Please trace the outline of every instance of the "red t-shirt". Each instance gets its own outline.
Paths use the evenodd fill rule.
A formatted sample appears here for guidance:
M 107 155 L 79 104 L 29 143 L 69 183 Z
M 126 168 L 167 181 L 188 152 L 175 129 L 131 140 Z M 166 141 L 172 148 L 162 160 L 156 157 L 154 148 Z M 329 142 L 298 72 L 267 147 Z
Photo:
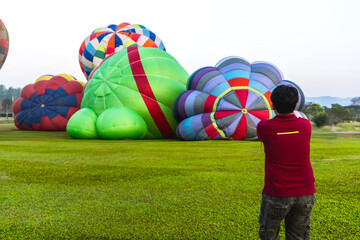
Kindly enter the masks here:
M 265 184 L 263 190 L 266 195 L 278 197 L 293 197 L 313 194 L 316 192 L 314 184 L 315 180 L 312 167 L 310 161 L 310 151 L 311 123 L 306 119 L 302 118 L 298 118 L 293 114 L 289 115 L 276 115 L 273 119 L 260 121 L 257 126 L 257 133 L 259 140 L 263 142 L 265 155 Z

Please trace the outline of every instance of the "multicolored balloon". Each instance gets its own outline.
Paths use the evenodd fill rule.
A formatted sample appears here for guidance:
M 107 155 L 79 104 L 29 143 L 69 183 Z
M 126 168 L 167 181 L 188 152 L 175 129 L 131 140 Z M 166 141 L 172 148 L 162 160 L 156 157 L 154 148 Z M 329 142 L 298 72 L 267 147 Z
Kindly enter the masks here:
M 9 48 L 9 35 L 7 29 L 4 24 L 0 18 L 0 69 L 1 69 L 7 57 Z
M 81 110 L 75 114 L 70 120 L 67 127 L 67 131 L 70 136 L 76 138 L 132 139 L 151 138 L 176 138 L 176 128 L 178 123 L 174 118 L 172 110 L 173 103 L 178 95 L 185 91 L 186 82 L 189 75 L 179 63 L 169 54 L 162 50 L 155 48 L 149 48 L 133 45 L 116 53 L 102 62 L 100 66 L 94 70 L 89 81 L 85 87 Z
M 39 78 L 33 83 L 26 85 L 21 92 L 21 97 L 16 100 L 13 105 L 13 111 L 15 115 L 14 122 L 18 129 L 25 130 L 54 131 L 65 131 L 68 121 L 72 115 L 80 109 L 81 102 L 83 94 L 84 83 L 67 74 L 60 74 L 56 76 L 50 75 L 44 75 Z
M 81 45 L 79 52 L 79 60 L 80 66 L 86 78 L 88 79 L 93 69 L 100 65 L 100 64 L 106 57 L 127 47 L 134 44 L 145 47 L 159 48 L 165 51 L 165 47 L 161 39 L 143 25 L 124 23 L 118 25 L 112 24 L 105 27 L 94 30 L 91 35 L 86 38 Z
M 177 134 L 180 139 L 185 140 L 232 139 L 239 140 L 256 138 L 256 127 L 259 121 L 271 118 L 275 115 L 270 99 L 270 95 L 275 87 L 282 84 L 292 85 L 299 90 L 299 102 L 295 110 L 300 110 L 304 104 L 304 96 L 300 88 L 295 84 L 289 81 L 284 81 L 280 70 L 270 63 L 262 62 L 255 62 L 251 64 L 243 58 L 237 57 L 228 57 L 218 62 L 215 67 L 208 67 L 202 68 L 194 72 L 190 77 L 187 84 L 188 91 L 181 94 L 176 100 L 173 107 L 174 116 L 180 123 L 177 128 Z M 301 116 L 300 112 L 296 112 L 297 116 Z

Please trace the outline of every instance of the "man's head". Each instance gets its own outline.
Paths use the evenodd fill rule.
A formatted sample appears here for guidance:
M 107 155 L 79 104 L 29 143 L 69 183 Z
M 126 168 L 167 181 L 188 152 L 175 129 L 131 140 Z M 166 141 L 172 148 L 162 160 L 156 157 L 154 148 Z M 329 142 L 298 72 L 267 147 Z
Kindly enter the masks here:
M 279 114 L 289 114 L 293 112 L 299 99 L 298 93 L 297 89 L 291 86 L 283 85 L 279 85 L 281 86 L 276 87 L 272 93 L 270 97 L 271 100 L 274 108 Z

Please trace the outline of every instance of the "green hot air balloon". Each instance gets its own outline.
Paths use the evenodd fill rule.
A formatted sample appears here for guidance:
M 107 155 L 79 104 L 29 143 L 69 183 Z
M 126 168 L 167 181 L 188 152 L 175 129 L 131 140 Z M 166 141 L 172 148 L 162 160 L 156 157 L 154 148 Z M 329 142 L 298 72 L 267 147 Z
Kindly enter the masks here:
M 98 68 L 94 70 L 85 88 L 81 108 L 69 121 L 67 127 L 68 134 L 74 138 L 132 139 L 169 138 L 175 138 L 178 123 L 173 116 L 172 107 L 174 102 L 178 95 L 185 91 L 188 74 L 180 64 L 169 54 L 162 50 L 135 46 L 131 46 L 116 53 L 105 60 Z

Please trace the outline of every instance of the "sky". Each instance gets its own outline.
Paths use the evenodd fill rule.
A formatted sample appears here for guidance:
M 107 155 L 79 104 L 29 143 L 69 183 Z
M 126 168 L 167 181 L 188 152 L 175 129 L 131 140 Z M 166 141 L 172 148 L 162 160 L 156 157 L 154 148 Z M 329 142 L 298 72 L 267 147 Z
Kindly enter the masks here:
M 239 56 L 251 62 L 258 61 L 267 61 L 277 66 L 282 72 L 284 79 L 292 81 L 299 85 L 307 97 L 330 96 L 342 98 L 360 96 L 360 13 L 360 1 L 354 0 L 237 0 L 190 0 L 174 1 L 166 0 L 138 1 L 106 0 L 64 0 L 60 1 L 38 0 L 21 0 L 15 1 L 5 0 L 0 2 L 0 17 L 6 26 L 10 36 L 10 45 L 7 59 L 0 71 L 0 83 L 8 87 L 21 87 L 33 82 L 42 75 L 47 74 L 57 75 L 63 73 L 72 75 L 79 80 L 86 82 L 78 61 L 78 54 L 81 43 L 94 29 L 124 22 L 144 25 L 161 38 L 167 50 L 190 74 L 202 67 L 213 66 L 222 59 L 229 56 Z

